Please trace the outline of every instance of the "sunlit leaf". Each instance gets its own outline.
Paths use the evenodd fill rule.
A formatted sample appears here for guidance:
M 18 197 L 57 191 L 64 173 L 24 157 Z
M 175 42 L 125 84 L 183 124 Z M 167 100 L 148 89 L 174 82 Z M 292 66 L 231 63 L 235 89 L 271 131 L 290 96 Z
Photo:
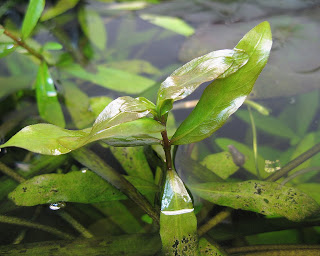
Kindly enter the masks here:
M 201 163 L 203 165 L 223 179 L 226 179 L 237 171 L 240 168 L 233 161 L 232 155 L 228 152 L 223 152 L 219 153 L 213 154 L 206 156 Z
M 141 18 L 148 21 L 153 24 L 164 28 L 185 36 L 189 36 L 193 34 L 195 29 L 182 20 L 176 17 L 165 16 L 161 16 L 152 14 L 143 14 L 139 16 Z
M 50 74 L 46 63 L 44 61 L 40 66 L 38 72 L 37 78 L 35 84 L 36 90 L 36 94 L 38 109 L 41 117 L 45 120 L 51 123 L 61 127 L 65 127 L 65 122 L 62 110 L 58 100 L 57 93 L 54 84 L 53 80 Z
M 173 102 L 185 98 L 198 88 L 202 83 L 219 78 L 224 78 L 232 74 L 248 62 L 248 55 L 243 51 L 235 49 L 233 50 L 228 50 L 214 51 L 191 61 L 174 71 L 161 85 L 158 92 L 157 106 L 159 114 L 163 115 L 169 111 L 172 107 Z
M 274 117 L 269 115 L 269 116 L 262 115 L 254 111 L 252 114 L 255 121 L 256 128 L 267 133 L 284 138 L 289 139 L 294 139 L 298 138 L 298 135 L 285 123 L 284 123 L 280 120 Z M 249 124 L 250 124 L 250 117 L 248 111 L 244 110 L 238 110 L 236 114 L 239 118 Z
M 74 65 L 63 67 L 61 71 L 66 72 L 76 77 L 93 83 L 98 85 L 115 91 L 128 93 L 129 94 L 138 94 L 154 85 L 155 82 L 153 80 L 134 74 L 129 73 L 121 70 L 109 68 L 102 66 L 97 66 L 97 72 L 95 73 L 88 72 L 79 65 L 74 64 Z
M 226 252 L 218 245 L 217 244 L 213 244 L 209 242 L 204 238 L 201 238 L 199 241 L 199 245 L 200 255 L 203 256 L 227 256 Z
M 65 104 L 67 108 L 76 127 L 79 129 L 87 128 L 89 126 L 94 122 L 95 118 L 94 113 L 88 108 L 90 108 L 90 104 L 89 97 L 74 84 L 70 82 L 64 82 L 63 87 L 64 92 Z
M 235 48 L 244 51 L 249 55 L 249 62 L 232 75 L 223 79 L 218 79 L 214 81 L 206 88 L 194 110 L 191 113 L 182 123 L 172 138 L 172 144 L 177 145 L 190 143 L 199 141 L 209 136 L 223 125 L 229 116 L 237 110 L 242 104 L 247 96 L 251 91 L 255 82 L 266 63 L 270 52 L 272 43 L 270 26 L 268 22 L 263 22 L 247 33 L 240 41 Z
M 312 198 L 296 189 L 295 188 L 283 186 L 277 183 L 251 180 L 243 182 L 207 183 L 197 184 L 190 186 L 191 191 L 204 199 L 216 204 L 231 207 L 233 208 L 257 212 L 269 216 L 281 216 L 293 221 L 300 221 L 317 213 L 319 213 L 320 209 L 319 205 Z
M 45 5 L 45 0 L 30 0 L 24 19 L 22 24 L 21 35 L 22 33 L 22 38 L 25 39 L 30 36 L 40 17 Z
M 43 14 L 40 19 L 41 21 L 45 21 L 53 18 L 71 9 L 76 6 L 76 4 L 80 1 L 78 0 L 60 0 L 52 7 L 47 9 Z
M 164 190 L 161 203 L 160 226 L 160 234 L 162 242 L 162 251 L 164 255 L 172 256 L 177 255 L 199 255 L 198 247 L 197 226 L 197 222 L 191 198 L 188 193 L 182 181 L 174 170 L 167 171 L 167 175 Z
M 85 8 L 84 7 L 79 9 L 78 14 L 78 19 L 81 26 L 82 30 L 91 42 L 101 50 L 103 50 L 106 48 L 107 40 L 107 33 L 104 22 L 100 16 L 97 12 L 91 9 Z
M 117 189 L 96 174 L 88 170 L 85 171 L 75 171 L 64 174 L 46 174 L 34 177 L 20 184 L 14 191 L 9 194 L 9 198 L 15 202 L 18 206 L 32 206 L 40 204 L 63 202 L 94 203 L 116 200 L 120 200 L 127 199 L 127 197 Z M 157 187 L 152 183 L 136 177 L 124 176 L 131 183 L 143 194 L 158 191 Z
M 236 141 L 226 138 L 217 138 L 216 140 L 215 138 L 215 143 L 222 149 L 226 151 L 228 151 L 228 145 L 232 145 L 240 152 L 245 156 L 245 162 L 242 166 L 251 173 L 255 175 L 257 175 L 254 157 L 254 154 L 252 148 L 251 148 L 246 145 Z M 261 178 L 265 178 L 270 174 L 265 171 L 265 159 L 259 155 L 258 156 L 258 166 Z
M 15 51 L 16 47 L 13 43 L 1 43 L 0 46 L 0 58 L 2 58 L 8 55 L 14 51 Z

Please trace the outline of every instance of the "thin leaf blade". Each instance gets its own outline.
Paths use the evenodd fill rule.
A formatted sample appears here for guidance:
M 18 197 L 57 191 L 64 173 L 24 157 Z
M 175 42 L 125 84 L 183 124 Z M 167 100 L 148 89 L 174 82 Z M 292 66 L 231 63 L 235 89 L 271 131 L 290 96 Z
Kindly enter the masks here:
M 21 31 L 22 37 L 24 39 L 28 38 L 32 32 L 38 21 L 41 15 L 45 5 L 45 0 L 30 0 L 25 17 L 24 18 Z

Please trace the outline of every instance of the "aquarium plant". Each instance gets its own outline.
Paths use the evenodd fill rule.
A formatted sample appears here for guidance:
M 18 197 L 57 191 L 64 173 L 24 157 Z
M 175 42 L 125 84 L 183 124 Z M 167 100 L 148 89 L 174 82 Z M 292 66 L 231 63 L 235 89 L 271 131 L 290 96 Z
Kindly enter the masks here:
M 98 116 L 91 127 L 78 130 L 63 129 L 65 123 L 58 101 L 57 96 L 48 67 L 50 63 L 42 55 L 34 54 L 40 61 L 35 85 L 39 111 L 42 118 L 54 124 L 42 123 L 26 126 L 0 147 L 18 147 L 40 154 L 56 156 L 71 153 L 75 159 L 89 169 L 82 171 L 72 171 L 65 174 L 44 174 L 22 182 L 9 196 L 17 205 L 28 206 L 51 203 L 53 207 L 65 202 L 92 203 L 106 202 L 129 198 L 146 213 L 145 220 L 153 224 L 153 232 L 160 233 L 163 255 L 229 255 L 214 242 L 198 237 L 205 233 L 203 229 L 197 230 L 197 222 L 192 197 L 196 196 L 218 205 L 255 212 L 271 217 L 284 217 L 291 221 L 298 222 L 319 212 L 319 206 L 312 198 L 295 188 L 277 184 L 271 177 L 268 181 L 250 180 L 242 182 L 226 182 L 223 178 L 216 176 L 214 182 L 191 183 L 187 187 L 176 171 L 174 159 L 177 146 L 198 142 L 207 138 L 220 128 L 235 111 L 243 104 L 267 62 L 272 44 L 270 24 L 265 21 L 256 26 L 245 35 L 233 49 L 214 51 L 194 59 L 177 69 L 162 82 L 158 91 L 156 104 L 144 97 L 135 98 L 128 96 L 119 97 L 108 104 Z M 146 179 L 129 176 L 125 177 L 111 168 L 106 168 L 105 163 L 90 150 L 84 147 L 95 142 L 99 142 L 110 147 L 125 147 L 152 146 L 162 159 L 162 168 L 158 169 L 152 183 Z M 168 117 L 175 101 L 186 98 L 205 82 L 209 82 L 196 106 L 189 115 L 172 134 L 168 132 Z M 36 24 L 44 7 L 44 1 L 31 1 L 21 31 L 23 40 L 27 38 Z M 32 53 L 32 49 L 21 40 L 16 40 L 16 36 L 3 28 L 2 32 Z M 157 246 L 151 247 L 151 240 L 149 251 L 157 252 Z M 8 47 L 4 54 L 9 54 L 13 47 Z M 267 173 L 259 174 L 263 178 L 267 177 Z M 231 210 L 221 213 L 227 216 Z M 58 46 L 53 44 L 48 48 Z M 144 246 L 138 243 L 134 246 Z

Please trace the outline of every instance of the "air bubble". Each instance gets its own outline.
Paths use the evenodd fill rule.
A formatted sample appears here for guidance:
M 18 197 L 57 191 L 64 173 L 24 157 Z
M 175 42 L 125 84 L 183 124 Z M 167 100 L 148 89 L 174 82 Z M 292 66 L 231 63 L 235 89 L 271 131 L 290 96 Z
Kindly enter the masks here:
M 54 203 L 50 204 L 49 209 L 50 207 L 50 209 L 55 211 L 65 207 L 66 205 L 66 203 L 62 202 L 58 202 L 60 203 Z

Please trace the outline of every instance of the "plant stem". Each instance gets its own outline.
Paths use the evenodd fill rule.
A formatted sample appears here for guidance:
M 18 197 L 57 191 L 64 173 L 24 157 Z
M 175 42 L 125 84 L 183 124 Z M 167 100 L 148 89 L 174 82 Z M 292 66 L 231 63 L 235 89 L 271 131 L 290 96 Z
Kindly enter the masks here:
M 248 108 L 250 119 L 252 130 L 252 138 L 253 148 L 254 156 L 255 166 L 257 174 L 259 180 L 261 180 L 261 177 L 258 165 L 258 157 L 257 140 L 257 135 L 256 128 L 254 120 L 252 113 L 251 108 L 249 105 Z
M 27 180 L 21 176 L 13 170 L 1 162 L 0 163 L 0 171 L 2 172 L 16 181 L 20 183 L 24 182 L 25 181 Z
M 203 225 L 199 227 L 198 231 L 198 235 L 201 236 L 202 236 L 206 233 L 211 229 L 217 225 L 222 221 L 231 215 L 232 209 L 227 209 L 223 211 L 222 211 L 217 214 L 207 222 Z
M 22 47 L 28 51 L 29 53 L 37 58 L 41 61 L 43 61 L 47 63 L 49 65 L 43 56 L 38 52 L 25 43 L 22 39 L 17 37 L 3 27 L 1 25 L 0 28 L 4 29 L 4 34 L 12 39 L 18 45 Z
M 313 156 L 320 152 L 320 143 L 317 144 L 305 152 L 294 159 L 288 163 L 282 168 L 278 171 L 272 174 L 264 180 L 269 181 L 275 181 L 286 175 L 289 172 L 307 160 Z
M 171 147 L 170 142 L 167 135 L 167 131 L 166 130 L 162 132 L 161 133 L 163 140 L 163 147 L 165 154 L 166 160 L 166 164 L 167 170 L 172 170 L 172 162 L 171 151 Z
M 3 215 L 0 215 L 0 222 L 4 223 L 17 225 L 24 226 L 41 230 L 55 235 L 63 239 L 74 239 L 75 237 L 71 235 L 58 230 L 55 228 L 50 227 L 45 225 L 40 224 L 29 221 L 15 217 L 11 217 Z

